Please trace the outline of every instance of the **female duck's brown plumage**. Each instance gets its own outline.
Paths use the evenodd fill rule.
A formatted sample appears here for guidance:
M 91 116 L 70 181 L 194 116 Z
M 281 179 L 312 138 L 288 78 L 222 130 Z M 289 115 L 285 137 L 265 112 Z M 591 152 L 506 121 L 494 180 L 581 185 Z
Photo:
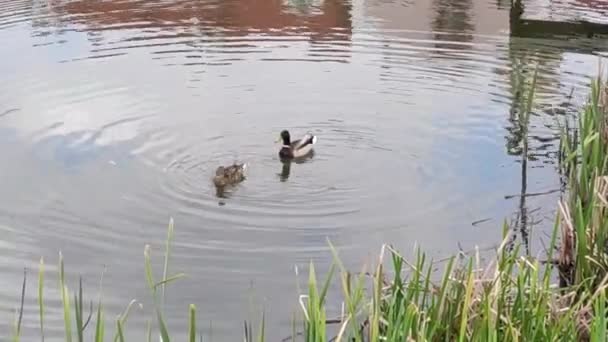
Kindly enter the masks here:
M 224 187 L 228 185 L 233 185 L 239 183 L 245 179 L 245 171 L 247 167 L 246 163 L 240 164 L 233 163 L 233 165 L 225 167 L 221 166 L 216 169 L 216 173 L 213 179 L 213 181 L 216 187 Z
M 313 150 L 313 145 L 317 142 L 317 137 L 311 134 L 306 134 L 300 139 L 292 142 L 291 139 L 290 134 L 286 129 L 281 132 L 280 138 L 283 142 L 283 146 L 279 152 L 279 156 L 281 159 L 288 160 L 300 158 L 304 157 L 310 154 Z

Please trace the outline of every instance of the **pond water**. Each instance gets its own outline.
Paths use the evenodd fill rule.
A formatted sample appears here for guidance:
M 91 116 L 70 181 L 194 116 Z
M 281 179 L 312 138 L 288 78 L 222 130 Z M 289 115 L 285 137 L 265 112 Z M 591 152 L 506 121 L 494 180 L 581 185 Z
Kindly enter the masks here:
M 589 81 L 597 73 L 599 56 L 605 55 L 608 45 L 599 39 L 534 39 L 509 36 L 509 0 L 267 0 L 94 1 L 90 0 L 0 0 L 0 157 L 0 250 L 0 340 L 17 309 L 24 267 L 29 273 L 24 315 L 26 341 L 37 335 L 36 271 L 40 256 L 47 262 L 47 341 L 62 340 L 56 272 L 59 250 L 64 256 L 72 289 L 82 274 L 88 298 L 96 299 L 99 277 L 105 266 L 104 291 L 108 319 L 120 313 L 133 297 L 149 305 L 143 265 L 143 246 L 150 243 L 159 278 L 168 218 L 174 217 L 176 233 L 170 269 L 189 275 L 168 288 L 166 310 L 172 331 L 179 337 L 186 333 L 188 303 L 197 304 L 202 329 L 217 340 L 234 340 L 242 336 L 242 321 L 247 318 L 249 298 L 256 298 L 255 310 L 265 307 L 271 340 L 290 335 L 289 321 L 297 302 L 295 265 L 303 272 L 311 259 L 322 273 L 331 262 L 327 239 L 338 247 L 346 265 L 357 269 L 377 255 L 382 243 L 390 243 L 408 255 L 417 244 L 434 257 L 444 257 L 462 249 L 493 246 L 500 240 L 503 220 L 525 221 L 515 237 L 532 253 L 540 251 L 552 219 L 560 185 L 556 162 L 558 121 L 574 114 L 586 98 Z M 286 168 L 278 161 L 276 138 L 283 128 L 298 136 L 309 131 L 319 136 L 314 158 Z M 526 170 L 522 170 L 521 137 L 516 114 L 522 103 L 522 84 L 531 80 L 535 64 L 539 66 L 537 100 L 529 130 L 530 151 Z M 533 1 L 530 8 L 548 18 L 571 7 L 573 17 L 599 18 L 607 10 L 601 1 L 563 1 L 555 8 L 555 1 Z M 220 199 L 210 181 L 216 167 L 236 161 L 249 163 L 248 179 Z M 137 341 L 149 316 L 136 311 L 129 322 L 130 336 Z

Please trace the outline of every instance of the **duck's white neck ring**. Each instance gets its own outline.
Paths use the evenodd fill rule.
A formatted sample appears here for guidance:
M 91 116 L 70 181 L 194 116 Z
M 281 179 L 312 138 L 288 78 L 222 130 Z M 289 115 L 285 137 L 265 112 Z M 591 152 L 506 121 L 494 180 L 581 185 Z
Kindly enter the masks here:
M 283 148 L 291 148 L 291 146 L 287 145 L 282 145 Z

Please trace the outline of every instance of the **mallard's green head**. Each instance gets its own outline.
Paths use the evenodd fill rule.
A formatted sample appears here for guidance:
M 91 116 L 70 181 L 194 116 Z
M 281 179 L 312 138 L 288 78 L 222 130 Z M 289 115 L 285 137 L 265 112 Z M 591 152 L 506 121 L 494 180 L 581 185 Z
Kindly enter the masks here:
M 281 140 L 283 141 L 283 145 L 289 146 L 291 142 L 290 141 L 290 134 L 287 130 L 283 130 L 280 135 Z

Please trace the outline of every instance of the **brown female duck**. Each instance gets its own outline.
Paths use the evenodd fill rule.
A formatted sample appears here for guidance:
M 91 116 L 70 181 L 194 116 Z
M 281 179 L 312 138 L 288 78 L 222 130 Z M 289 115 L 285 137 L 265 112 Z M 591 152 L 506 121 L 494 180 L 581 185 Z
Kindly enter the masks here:
M 245 178 L 245 172 L 247 168 L 247 164 L 244 163 L 240 164 L 234 163 L 233 165 L 227 166 L 221 166 L 216 169 L 216 173 L 213 179 L 213 182 L 217 188 L 222 188 L 229 185 L 233 185 L 242 182 Z

